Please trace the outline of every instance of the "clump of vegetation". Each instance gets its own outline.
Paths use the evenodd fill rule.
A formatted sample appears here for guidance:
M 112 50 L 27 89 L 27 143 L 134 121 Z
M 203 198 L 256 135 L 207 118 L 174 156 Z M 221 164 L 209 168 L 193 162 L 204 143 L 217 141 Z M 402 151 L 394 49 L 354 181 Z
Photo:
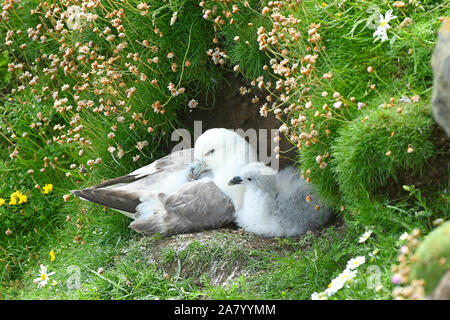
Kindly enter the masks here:
M 414 254 L 419 244 L 422 233 L 420 229 L 416 228 L 409 233 L 407 232 L 403 233 L 399 238 L 402 245 L 400 248 L 398 258 L 397 256 L 398 265 L 393 265 L 392 268 L 393 273 L 391 281 L 396 285 L 393 291 L 393 297 L 398 300 L 408 299 L 409 300 L 420 300 L 425 298 L 425 292 L 424 288 L 425 282 L 423 279 L 412 279 L 411 274 L 411 264 L 417 260 Z
M 42 124 L 54 127 L 49 138 L 56 144 L 70 144 L 76 160 L 90 169 L 104 160 L 107 165 L 113 161 L 142 164 L 142 161 L 149 160 L 156 147 L 167 140 L 164 136 L 167 132 L 178 125 L 176 110 L 196 107 L 198 103 L 194 98 L 202 91 L 211 87 L 210 78 L 217 75 L 204 54 L 209 48 L 203 39 L 213 33 L 191 1 L 172 2 L 152 1 L 149 5 L 135 1 L 119 2 L 82 2 L 78 6 L 69 1 L 60 4 L 32 1 L 25 4 L 13 2 L 3 10 L 4 27 L 2 37 L 6 38 L 2 50 L 10 52 L 8 71 L 13 77 L 11 94 L 7 100 L 18 106 L 35 105 L 36 111 L 35 117 L 48 119 Z M 23 21 L 21 17 L 29 15 L 30 19 Z M 33 119 L 36 124 L 40 119 Z
M 412 104 L 397 105 L 395 109 L 392 105 L 382 105 L 380 109 L 370 110 L 340 129 L 339 135 L 333 143 L 331 157 L 332 174 L 339 188 L 343 205 L 356 209 L 366 202 L 371 202 L 383 199 L 392 199 L 390 195 L 393 191 L 387 187 L 380 198 L 379 189 L 388 186 L 388 180 L 398 181 L 401 173 L 408 172 L 412 175 L 419 176 L 424 173 L 424 167 L 428 160 L 437 154 L 437 149 L 431 140 L 432 128 L 433 124 L 428 106 Z M 372 209 L 368 212 L 362 212 L 361 216 L 371 216 L 373 217 L 364 223 L 375 223 L 377 215 Z
M 432 294 L 434 290 L 444 275 L 450 268 L 448 261 L 449 259 L 448 239 L 449 229 L 449 222 L 443 223 L 444 219 L 437 219 L 433 222 L 433 226 L 439 226 L 423 238 L 421 230 L 417 228 L 408 233 L 406 232 L 399 237 L 402 245 L 399 250 L 399 254 L 397 258 L 398 264 L 392 266 L 393 273 L 392 281 L 396 286 L 393 291 L 393 295 L 395 299 L 424 299 Z
M 433 230 L 430 234 L 426 236 L 422 243 L 418 247 L 415 254 L 417 259 L 413 266 L 412 275 L 413 279 L 421 279 L 425 280 L 425 290 L 429 295 L 442 278 L 446 271 L 450 270 L 450 245 L 448 241 L 450 233 L 450 223 L 448 222 Z

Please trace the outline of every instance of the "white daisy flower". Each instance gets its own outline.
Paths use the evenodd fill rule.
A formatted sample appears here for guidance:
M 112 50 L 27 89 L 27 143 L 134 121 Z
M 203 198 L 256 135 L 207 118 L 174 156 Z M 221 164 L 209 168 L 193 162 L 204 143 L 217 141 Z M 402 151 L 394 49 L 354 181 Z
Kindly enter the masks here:
M 358 271 L 347 268 L 336 278 L 340 280 L 339 281 L 344 283 L 344 285 L 349 281 L 353 279 L 356 275 Z
M 356 276 L 359 270 L 354 270 L 365 262 L 365 256 L 360 256 L 355 258 L 348 261 L 346 269 L 342 272 L 334 279 L 330 283 L 325 291 L 320 293 L 314 292 L 311 296 L 311 300 L 327 300 L 327 298 L 333 295 L 347 284 L 350 284 Z
M 362 243 L 366 241 L 371 235 L 373 231 L 371 230 L 366 231 L 361 237 L 360 235 L 359 242 L 360 243 Z
M 358 256 L 358 257 L 350 259 L 347 264 L 347 269 L 353 270 L 354 269 L 365 263 L 366 260 L 364 256 Z
M 376 31 L 374 32 L 373 37 L 376 38 L 375 41 L 380 40 L 383 42 L 387 40 L 388 40 L 387 31 L 387 30 L 391 28 L 389 24 L 389 22 L 398 17 L 392 15 L 392 10 L 390 10 L 386 12 L 385 17 L 381 14 L 379 15 L 378 22 L 379 23 Z
M 331 283 L 330 283 L 328 287 L 324 292 L 328 297 L 332 296 L 333 295 L 343 287 L 345 283 L 344 282 L 339 280 L 336 278 L 337 279 L 333 279 Z
M 345 270 L 343 273 L 339 274 L 336 278 L 332 280 L 325 291 L 325 293 L 328 297 L 333 295 L 338 291 L 343 288 L 346 283 L 348 280 L 349 279 L 347 275 L 344 275 Z
M 55 272 L 47 273 L 47 266 L 45 266 L 41 264 L 40 267 L 40 277 L 33 280 L 34 282 L 38 284 L 38 288 L 41 288 L 46 286 L 49 280 L 49 277 L 54 274 L 55 274 Z

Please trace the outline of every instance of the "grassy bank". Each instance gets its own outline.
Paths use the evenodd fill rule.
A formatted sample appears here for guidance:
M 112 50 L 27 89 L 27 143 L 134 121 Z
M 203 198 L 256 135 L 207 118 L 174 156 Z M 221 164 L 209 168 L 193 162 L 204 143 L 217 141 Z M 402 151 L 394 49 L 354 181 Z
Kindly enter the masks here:
M 407 246 L 405 232 L 418 241 L 450 215 L 449 144 L 433 120 L 430 110 L 432 78 L 430 62 L 442 16 L 450 16 L 450 3 L 446 1 L 216 1 L 128 1 L 4 3 L 0 20 L 0 155 L 0 297 L 6 299 L 204 299 L 310 299 L 314 293 L 324 292 L 352 258 L 365 257 L 345 286 L 326 296 L 331 299 L 395 299 L 395 285 L 410 286 L 411 279 L 404 273 L 399 284 L 390 280 L 401 271 L 396 265 L 399 248 Z M 241 88 L 242 95 L 265 91 L 265 99 L 252 99 L 263 117 L 272 111 L 280 121 L 280 139 L 288 139 L 298 154 L 297 165 L 304 179 L 312 183 L 325 201 L 336 210 L 336 225 L 300 238 L 264 239 L 229 229 L 167 238 L 144 238 L 128 229 L 129 219 L 113 211 L 71 197 L 68 191 L 124 174 L 161 156 L 169 143 L 171 131 L 181 125 L 177 115 L 193 108 L 210 108 L 196 102 L 216 89 L 225 72 L 233 71 L 247 78 L 250 85 Z M 43 289 L 32 280 L 39 277 L 40 263 L 54 273 Z

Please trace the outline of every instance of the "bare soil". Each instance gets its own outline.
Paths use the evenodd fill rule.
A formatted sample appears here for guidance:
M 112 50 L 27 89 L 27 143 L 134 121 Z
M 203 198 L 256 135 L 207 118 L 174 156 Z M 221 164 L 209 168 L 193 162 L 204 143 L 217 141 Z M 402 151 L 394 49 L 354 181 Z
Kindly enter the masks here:
M 261 90 L 250 93 L 251 94 L 241 95 L 239 90 L 242 86 L 250 88 L 250 84 L 241 77 L 230 73 L 225 75 L 225 79 L 218 84 L 217 89 L 214 94 L 207 95 L 205 98 L 199 101 L 199 107 L 191 112 L 184 112 L 179 115 L 183 124 L 188 128 L 194 128 L 194 121 L 202 121 L 203 132 L 208 129 L 213 128 L 242 129 L 245 131 L 249 129 L 268 129 L 267 140 L 267 155 L 273 154 L 271 142 L 270 129 L 278 129 L 282 123 L 270 112 L 267 117 L 262 117 L 259 112 L 259 106 L 262 103 L 252 103 L 252 98 L 258 95 L 259 101 L 265 101 L 267 93 Z M 294 164 L 297 156 L 292 146 L 283 135 L 279 145 L 282 152 L 282 157 L 280 160 L 280 168 Z M 259 139 L 258 144 L 258 153 L 260 147 L 265 147 Z M 285 153 L 288 149 L 293 149 Z
M 387 185 L 379 190 L 376 194 L 385 194 L 392 200 L 398 199 L 410 194 L 402 188 L 405 185 L 415 185 L 416 187 L 421 189 L 423 195 L 426 196 L 446 188 L 450 182 L 450 178 L 449 174 L 450 170 L 450 140 L 443 129 L 439 125 L 435 124 L 433 126 L 431 139 L 436 147 L 437 155 L 431 158 L 425 165 L 421 172 L 414 173 L 410 170 L 405 170 L 399 174 L 397 181 L 392 178 L 393 177 L 388 178 Z

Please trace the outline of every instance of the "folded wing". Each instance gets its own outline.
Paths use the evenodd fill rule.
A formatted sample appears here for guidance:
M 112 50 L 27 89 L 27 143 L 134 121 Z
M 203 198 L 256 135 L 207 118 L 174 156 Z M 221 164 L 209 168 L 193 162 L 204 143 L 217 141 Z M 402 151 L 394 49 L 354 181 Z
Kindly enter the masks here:
M 142 202 L 141 200 L 146 194 L 157 191 L 161 193 L 170 194 L 188 182 L 193 180 L 189 174 L 190 167 L 193 161 L 194 149 L 187 149 L 174 152 L 167 156 L 157 160 L 146 166 L 138 169 L 126 175 L 106 181 L 93 187 L 80 190 L 76 190 L 70 191 L 75 195 L 83 199 L 115 209 L 132 218 L 136 212 L 136 207 Z M 206 176 L 210 173 L 205 172 L 202 177 Z
M 162 193 L 156 194 L 136 207 L 137 211 L 135 219 L 130 225 L 133 230 L 148 235 L 159 233 L 164 236 L 192 232 L 221 227 L 233 221 L 234 206 L 230 198 L 225 195 L 216 185 L 211 179 L 206 178 L 196 181 L 189 182 L 175 192 L 167 195 Z

